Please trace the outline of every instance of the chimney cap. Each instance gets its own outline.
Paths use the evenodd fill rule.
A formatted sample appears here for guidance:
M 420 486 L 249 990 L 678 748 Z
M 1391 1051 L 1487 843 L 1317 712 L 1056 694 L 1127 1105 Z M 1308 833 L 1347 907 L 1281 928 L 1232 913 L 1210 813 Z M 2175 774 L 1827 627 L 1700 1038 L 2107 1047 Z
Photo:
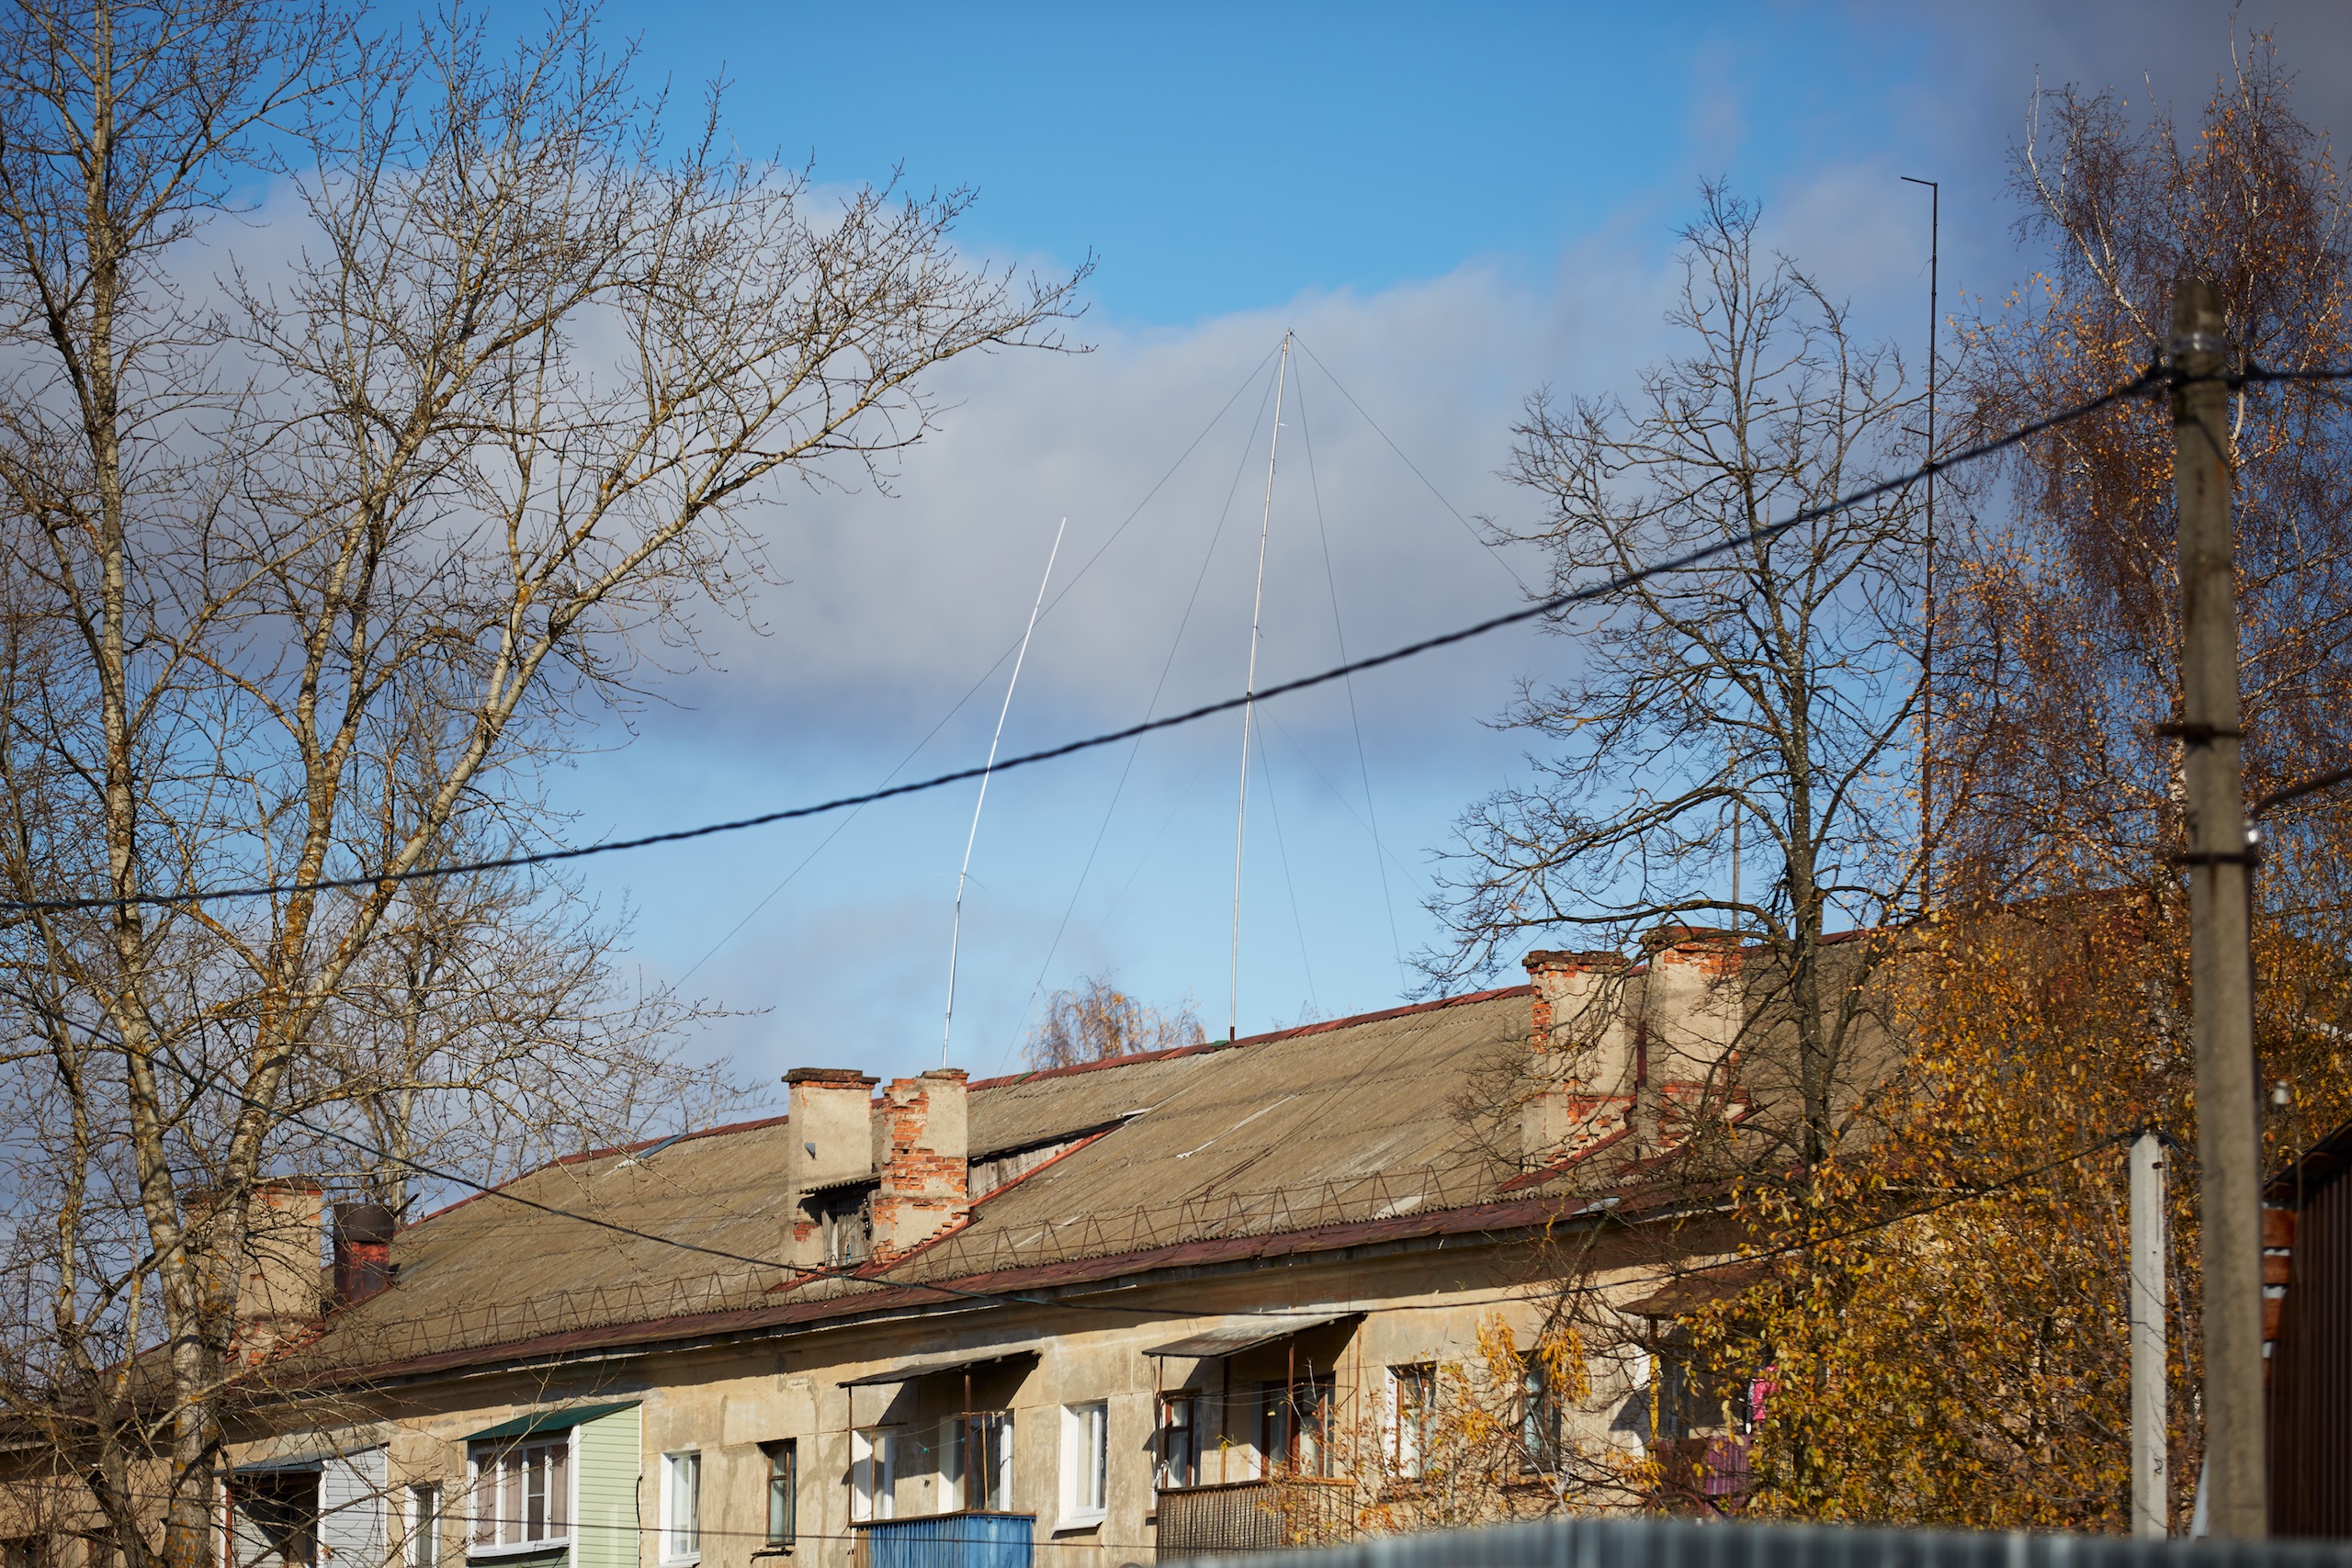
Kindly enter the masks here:
M 966 1069 L 948 1067 L 925 1070 L 920 1077 L 930 1078 L 950 1079 L 957 1081 L 965 1081 L 968 1079 L 968 1073 Z
M 789 1086 L 808 1083 L 831 1085 L 870 1087 L 879 1082 L 877 1078 L 853 1068 L 796 1067 L 784 1074 L 782 1081 Z
M 1744 940 L 1740 932 L 1727 928 L 1700 926 L 1679 923 L 1663 923 L 1644 933 L 1641 940 L 1645 954 L 1670 948 L 1697 945 L 1737 945 Z
M 389 1246 L 397 1229 L 396 1216 L 388 1205 L 371 1202 L 336 1202 L 333 1210 L 334 1238 L 338 1245 Z
M 1630 962 L 1622 953 L 1608 950 L 1573 951 L 1539 949 L 1530 951 L 1523 960 L 1523 965 L 1532 974 L 1541 971 L 1578 971 L 1587 969 L 1624 967 Z

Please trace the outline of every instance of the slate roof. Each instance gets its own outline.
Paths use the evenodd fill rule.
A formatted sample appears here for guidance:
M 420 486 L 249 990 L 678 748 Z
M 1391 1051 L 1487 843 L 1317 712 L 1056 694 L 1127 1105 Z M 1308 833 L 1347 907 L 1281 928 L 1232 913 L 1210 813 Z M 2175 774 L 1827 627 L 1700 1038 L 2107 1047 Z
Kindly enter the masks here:
M 548 1348 L 694 1337 L 955 1300 L 927 1284 L 978 1292 L 1049 1288 L 1187 1259 L 1261 1256 L 1389 1236 L 1522 1228 L 1558 1212 L 1561 1199 L 1530 1195 L 1513 1166 L 1481 1152 L 1448 1107 L 1482 1065 L 1526 1042 L 1530 990 L 1521 986 L 1245 1039 L 972 1083 L 969 1145 L 974 1160 L 1077 1140 L 1043 1165 L 977 1201 L 967 1224 L 858 1279 L 792 1279 L 781 1267 L 792 1210 L 783 1174 L 789 1122 L 780 1116 L 556 1162 L 509 1182 L 502 1192 L 646 1233 L 641 1240 L 483 1194 L 403 1228 L 392 1243 L 398 1282 L 382 1294 L 331 1315 L 321 1337 L 290 1361 L 315 1373 L 421 1371 L 499 1359 L 527 1345 Z

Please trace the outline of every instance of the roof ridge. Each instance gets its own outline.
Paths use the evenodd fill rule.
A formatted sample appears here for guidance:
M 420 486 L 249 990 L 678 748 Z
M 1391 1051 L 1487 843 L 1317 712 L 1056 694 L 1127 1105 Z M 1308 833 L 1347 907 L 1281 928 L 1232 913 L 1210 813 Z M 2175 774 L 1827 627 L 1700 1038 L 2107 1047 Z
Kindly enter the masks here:
M 1532 987 L 1523 983 L 1295 1026 L 1227 1041 L 1210 1040 L 1191 1045 L 1149 1052 L 1132 1053 L 1089 1061 L 970 1081 L 968 1090 L 1006 1087 L 1105 1069 L 1273 1043 L 1396 1018 L 1530 993 Z
M 1283 1041 L 1387 1020 L 1531 993 L 1532 986 L 1522 983 L 1295 1026 L 1228 1041 L 1212 1041 L 1154 1052 L 1134 1053 L 1089 1062 L 969 1081 L 967 1090 L 1000 1088 L 1111 1068 Z M 490 1190 L 498 1191 L 543 1172 L 589 1161 L 627 1156 L 665 1142 L 680 1143 L 752 1131 L 788 1122 L 788 1113 L 639 1140 L 630 1144 L 576 1152 L 548 1160 L 498 1181 Z M 490 1194 L 477 1190 L 401 1225 L 402 1231 L 436 1219 Z
M 628 1156 L 660 1145 L 680 1144 L 719 1135 L 743 1133 L 788 1122 L 788 1112 L 685 1132 L 651 1136 L 628 1144 L 580 1151 L 548 1159 L 444 1205 L 399 1226 L 403 1231 L 427 1222 L 546 1171 L 598 1159 Z

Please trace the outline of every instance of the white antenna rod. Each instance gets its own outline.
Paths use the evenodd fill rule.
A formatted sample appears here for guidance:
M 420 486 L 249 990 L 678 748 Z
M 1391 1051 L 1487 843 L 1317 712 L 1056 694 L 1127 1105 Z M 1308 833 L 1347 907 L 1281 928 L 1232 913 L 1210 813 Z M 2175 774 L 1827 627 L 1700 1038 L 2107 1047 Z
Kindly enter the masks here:
M 1287 331 L 1283 341 L 1264 501 L 1243 712 L 1239 784 L 1238 795 L 1231 955 L 1229 979 L 1228 1042 L 1237 1037 L 1238 949 L 1248 768 L 1268 533 L 1291 335 Z
M 983 773 L 957 883 L 951 942 L 950 966 L 943 1033 L 942 1067 L 947 1066 L 960 941 L 960 918 L 966 883 L 993 764 L 1009 709 L 1067 525 L 1065 516 L 1057 530 L 1008 684 Z

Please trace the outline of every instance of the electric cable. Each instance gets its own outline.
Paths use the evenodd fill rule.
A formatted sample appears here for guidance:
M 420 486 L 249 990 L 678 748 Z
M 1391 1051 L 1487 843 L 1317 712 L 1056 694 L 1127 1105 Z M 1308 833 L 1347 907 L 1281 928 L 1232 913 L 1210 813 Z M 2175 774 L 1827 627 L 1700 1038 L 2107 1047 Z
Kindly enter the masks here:
M 1582 587 L 1555 593 L 1518 608 L 1329 668 L 1160 717 L 1035 750 L 995 763 L 996 773 L 1040 764 L 1165 729 L 1174 728 L 1419 657 L 1611 596 L 1645 581 L 1766 543 L 1789 532 L 1907 488 L 1929 476 L 1990 457 L 2173 378 L 2154 366 L 2109 392 L 1817 505 L 1799 509 L 1780 520 Z M 549 863 L 702 839 L 928 792 L 978 778 L 988 769 L 974 764 L 908 783 L 740 818 L 596 843 L 463 863 L 286 883 L 117 896 L 0 900 L 0 910 L 49 913 L 140 907 L 175 907 L 214 901 L 381 887 L 491 870 Z M 2319 372 L 2276 378 L 2318 380 Z M 2349 370 L 2324 378 L 2352 378 Z
M 200 1090 L 211 1089 L 232 1098 L 248 1108 L 274 1115 L 281 1122 L 400 1166 L 413 1173 L 485 1197 L 496 1198 L 538 1213 L 673 1249 L 797 1276 L 933 1292 L 946 1297 L 999 1305 L 1014 1304 L 1136 1314 L 1164 1314 L 1168 1308 L 1055 1300 L 1007 1292 L 977 1292 L 912 1280 L 883 1279 L 852 1270 L 760 1258 L 662 1235 L 597 1216 L 544 1202 L 398 1155 L 365 1140 L 309 1121 L 298 1112 L 274 1108 L 214 1077 L 203 1076 L 164 1055 L 149 1056 Z
M 1079 877 L 1020 1017 L 1000 1059 L 1000 1068 L 1008 1061 L 1033 1013 L 1045 979 L 1080 900 L 1139 754 L 1142 739 L 1139 735 L 1129 751 Z M 1158 706 L 1230 514 L 1230 509 L 1254 442 L 1245 445 L 1169 651 L 1143 716 L 1148 720 Z M 1249 429 L 1252 437 L 1273 389 L 1270 382 Z
M 1392 937 L 1392 956 L 1396 965 L 1401 991 L 1408 985 L 1390 886 L 1386 874 L 1385 848 L 1380 838 L 1360 716 L 1351 677 L 1343 682 L 1374 852 L 1374 865 L 1383 894 L 1383 908 Z M 1306 402 L 1302 375 L 1298 399 L 1299 420 L 1318 534 L 1340 658 L 1344 663 L 1349 657 L 1336 587 L 1336 574 L 1331 557 Z
M 1144 511 L 1223 419 L 1275 351 L 1271 348 L 1242 379 L 1234 391 L 1136 504 L 1045 606 L 1038 619 L 1046 618 Z M 675 982 L 681 986 L 710 960 L 842 834 L 864 809 L 861 805 L 812 850 Z M 1016 651 L 1010 644 L 885 777 L 882 783 L 885 786 L 899 776 Z
M 1298 345 L 1332 384 L 1430 493 L 1514 581 L 1525 592 L 1534 592 L 1506 558 L 1479 534 L 1475 525 L 1446 497 L 1412 460 L 1303 339 L 1298 339 Z

